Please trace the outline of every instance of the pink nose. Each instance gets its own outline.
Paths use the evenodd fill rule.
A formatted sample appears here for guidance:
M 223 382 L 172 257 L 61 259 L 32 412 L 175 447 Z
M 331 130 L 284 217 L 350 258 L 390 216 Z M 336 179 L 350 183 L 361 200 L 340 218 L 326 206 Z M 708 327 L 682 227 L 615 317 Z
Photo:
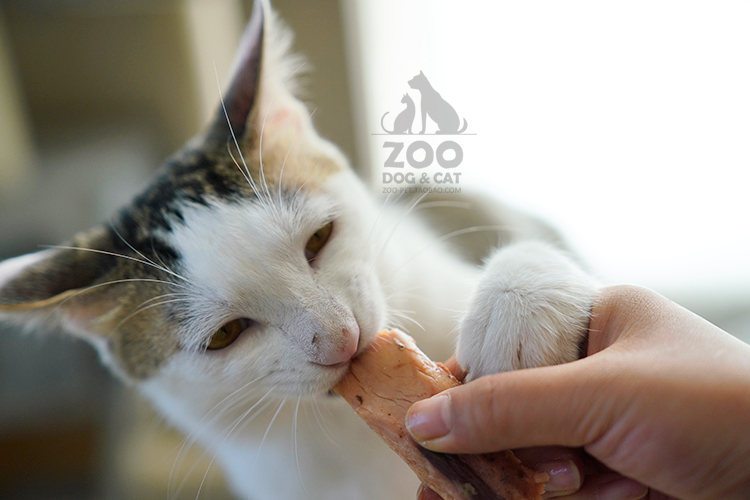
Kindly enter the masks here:
M 359 335 L 358 329 L 354 330 L 345 328 L 342 331 L 342 337 L 338 338 L 326 351 L 328 352 L 321 353 L 319 364 L 330 366 L 348 362 L 356 352 L 358 347 Z

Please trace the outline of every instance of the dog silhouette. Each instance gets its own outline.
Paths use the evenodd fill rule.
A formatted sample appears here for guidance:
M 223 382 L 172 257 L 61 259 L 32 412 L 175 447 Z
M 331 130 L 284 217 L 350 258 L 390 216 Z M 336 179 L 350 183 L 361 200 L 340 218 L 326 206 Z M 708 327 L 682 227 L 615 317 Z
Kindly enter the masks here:
M 401 102 L 406 104 L 406 108 L 398 114 L 394 121 L 394 127 L 392 131 L 387 130 L 384 125 L 384 119 L 388 112 L 385 113 L 381 119 L 381 126 L 384 131 L 389 134 L 413 134 L 412 130 L 411 130 L 416 113 L 415 103 L 408 94 L 404 94 Z
M 466 130 L 467 126 L 466 118 L 463 122 L 463 126 L 459 131 L 460 120 L 456 111 L 432 86 L 422 71 L 408 82 L 410 87 L 419 90 L 421 95 L 421 107 L 422 129 L 420 134 L 424 134 L 426 127 L 426 119 L 428 115 L 438 126 L 437 134 L 461 134 Z

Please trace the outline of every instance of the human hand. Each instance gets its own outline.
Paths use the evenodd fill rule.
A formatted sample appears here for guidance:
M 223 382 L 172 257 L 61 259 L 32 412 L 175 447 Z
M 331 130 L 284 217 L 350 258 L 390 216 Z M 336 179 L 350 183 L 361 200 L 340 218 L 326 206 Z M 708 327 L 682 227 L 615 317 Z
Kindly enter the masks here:
M 582 449 L 600 464 L 592 475 L 583 462 L 576 462 L 576 450 L 569 450 L 577 471 L 586 477 L 581 488 L 566 499 L 595 499 L 660 498 L 705 499 L 750 499 L 750 352 L 750 347 L 699 317 L 649 290 L 624 286 L 603 289 L 594 306 L 586 358 L 568 364 L 510 372 L 484 377 L 413 405 L 406 422 L 415 439 L 430 450 L 454 453 L 475 453 L 553 445 Z

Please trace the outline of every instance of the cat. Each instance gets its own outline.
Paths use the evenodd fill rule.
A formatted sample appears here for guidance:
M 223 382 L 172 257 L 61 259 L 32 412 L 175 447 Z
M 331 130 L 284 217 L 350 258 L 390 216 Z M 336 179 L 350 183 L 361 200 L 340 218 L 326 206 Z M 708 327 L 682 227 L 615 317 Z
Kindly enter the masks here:
M 414 199 L 405 205 L 376 200 L 337 148 L 316 133 L 307 109 L 294 95 L 294 73 L 299 61 L 288 55 L 290 37 L 266 2 L 256 2 L 237 57 L 234 72 L 213 122 L 164 164 L 147 187 L 107 223 L 74 236 L 67 244 L 0 262 L 0 318 L 34 330 L 52 325 L 93 344 L 105 364 L 121 379 L 146 397 L 167 421 L 204 446 L 221 466 L 237 498 L 258 500 L 312 498 L 359 500 L 413 498 L 418 484 L 413 474 L 329 389 L 345 374 L 350 359 L 366 349 L 378 331 L 408 314 L 425 329 L 407 328 L 421 347 L 434 359 L 446 359 L 456 348 L 458 360 L 471 379 L 500 371 L 567 362 L 577 358 L 597 284 L 565 249 L 556 232 L 537 220 L 482 196 L 469 199 L 472 210 L 457 207 L 455 200 Z M 438 233 L 468 226 L 489 226 L 493 234 L 476 245 L 448 245 Z M 487 240 L 503 243 L 498 249 L 487 246 Z M 457 323 L 454 310 L 466 310 Z
M 392 131 L 388 131 L 385 127 L 383 121 L 388 112 L 385 113 L 381 118 L 381 127 L 387 134 L 412 134 L 411 130 L 416 113 L 416 110 L 414 102 L 408 94 L 405 94 L 401 100 L 402 103 L 406 104 L 406 108 L 399 113 L 394 121 L 394 127 Z
M 432 86 L 422 71 L 408 82 L 409 86 L 420 91 L 421 95 L 420 110 L 421 108 L 422 128 L 420 135 L 425 133 L 427 123 L 426 119 L 428 115 L 438 126 L 437 134 L 461 134 L 467 129 L 467 122 L 465 118 L 462 127 L 459 131 L 460 120 L 456 111 Z

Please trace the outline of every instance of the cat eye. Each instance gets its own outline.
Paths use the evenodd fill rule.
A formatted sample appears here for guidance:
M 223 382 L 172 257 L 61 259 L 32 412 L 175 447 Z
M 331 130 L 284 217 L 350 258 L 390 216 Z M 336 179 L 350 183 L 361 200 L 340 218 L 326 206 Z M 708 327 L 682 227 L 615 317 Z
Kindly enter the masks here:
M 326 244 L 329 239 L 332 232 L 333 222 L 329 222 L 329 223 L 317 230 L 310 238 L 307 242 L 305 249 L 305 258 L 311 263 Z
M 240 318 L 231 321 L 225 324 L 214 333 L 206 349 L 213 350 L 217 350 L 225 348 L 234 342 L 244 330 L 245 330 L 252 324 L 252 320 L 245 318 Z

